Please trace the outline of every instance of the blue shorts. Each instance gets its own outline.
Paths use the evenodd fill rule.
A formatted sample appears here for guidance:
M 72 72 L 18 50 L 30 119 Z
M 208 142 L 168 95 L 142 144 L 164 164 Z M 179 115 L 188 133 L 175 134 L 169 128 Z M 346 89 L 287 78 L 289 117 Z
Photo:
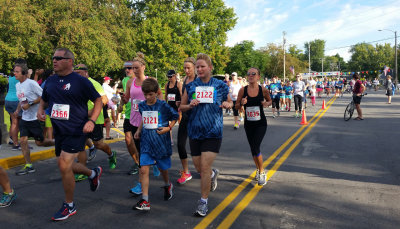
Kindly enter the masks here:
M 292 99 L 292 95 L 285 95 L 285 98 L 288 99 Z
M 63 135 L 55 134 L 55 153 L 57 157 L 60 156 L 62 150 L 63 151 L 69 153 L 77 153 L 85 150 L 85 146 L 87 137 L 86 135 Z
M 162 170 L 168 170 L 171 166 L 171 159 L 170 157 L 166 157 L 161 159 L 156 159 L 146 153 L 141 153 L 140 156 L 140 166 L 147 166 L 157 164 L 158 168 Z
M 17 109 L 19 102 L 20 101 L 7 101 L 6 99 L 5 104 L 5 110 L 10 114 L 14 113 Z M 22 108 L 19 113 L 19 116 L 22 116 Z
M 286 97 L 286 95 L 280 95 L 280 98 L 285 99 Z

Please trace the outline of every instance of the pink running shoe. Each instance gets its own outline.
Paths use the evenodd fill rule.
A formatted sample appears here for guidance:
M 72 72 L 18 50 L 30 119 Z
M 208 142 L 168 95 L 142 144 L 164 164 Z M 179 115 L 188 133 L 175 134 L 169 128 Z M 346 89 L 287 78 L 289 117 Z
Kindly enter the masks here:
M 181 184 L 185 184 L 188 181 L 192 179 L 192 176 L 190 172 L 188 173 L 183 172 L 185 171 L 180 171 L 181 175 L 181 176 L 177 181 L 177 183 L 183 185 Z

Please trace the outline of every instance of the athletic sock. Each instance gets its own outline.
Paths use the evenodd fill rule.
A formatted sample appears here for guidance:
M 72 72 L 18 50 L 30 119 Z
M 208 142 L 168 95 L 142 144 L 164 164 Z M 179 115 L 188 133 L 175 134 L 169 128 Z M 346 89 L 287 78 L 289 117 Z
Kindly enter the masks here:
M 206 204 L 208 203 L 208 198 L 206 199 L 202 198 L 200 199 L 201 201 L 202 202 Z
M 114 156 L 114 152 L 112 152 L 112 154 L 108 157 L 111 158 Z
M 67 203 L 70 208 L 74 207 L 73 206 L 73 202 L 69 203 Z
M 91 176 L 90 174 L 89 178 L 92 179 L 96 176 L 96 172 L 93 170 L 91 170 Z
M 215 174 L 214 170 L 212 170 L 211 178 L 213 178 Z
M 31 168 L 32 166 L 32 164 L 26 164 L 26 166 Z
M 88 149 L 92 150 L 96 147 L 93 145 Z
M 149 196 L 147 195 L 142 195 L 142 199 L 143 199 L 148 202 Z

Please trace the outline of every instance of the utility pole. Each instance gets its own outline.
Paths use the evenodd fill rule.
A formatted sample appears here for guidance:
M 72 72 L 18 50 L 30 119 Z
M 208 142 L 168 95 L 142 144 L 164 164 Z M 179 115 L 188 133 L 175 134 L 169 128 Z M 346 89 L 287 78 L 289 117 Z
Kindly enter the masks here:
M 310 76 L 311 73 L 311 66 L 310 51 L 311 51 L 310 48 L 310 42 L 308 42 L 308 50 L 309 54 L 308 52 L 309 64 L 309 78 L 311 75 Z
M 397 31 L 395 31 L 388 29 L 380 29 L 377 31 L 384 31 L 384 30 L 392 32 L 395 34 L 395 70 L 394 68 L 395 74 L 395 83 L 397 87 L 398 81 L 398 75 L 397 56 L 398 56 L 397 53 Z
M 324 71 L 323 67 L 324 65 L 323 64 L 324 58 L 320 58 L 320 59 L 322 62 L 322 74 Z
M 286 60 L 285 55 L 285 45 L 286 41 L 285 37 L 286 33 L 287 32 L 283 31 L 283 70 L 284 82 L 286 81 L 285 76 L 285 58 Z

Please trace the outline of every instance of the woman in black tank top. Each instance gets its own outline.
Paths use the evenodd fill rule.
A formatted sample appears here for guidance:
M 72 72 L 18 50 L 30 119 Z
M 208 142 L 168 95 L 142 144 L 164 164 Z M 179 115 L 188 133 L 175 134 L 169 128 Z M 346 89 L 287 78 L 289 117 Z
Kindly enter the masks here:
M 182 101 L 181 100 L 181 96 L 180 92 L 182 88 L 182 84 L 178 82 L 177 83 L 176 74 L 174 70 L 169 70 L 167 74 L 168 80 L 169 80 L 165 87 L 165 101 L 167 101 L 169 105 L 177 111 L 178 111 L 177 101 L 178 102 Z
M 267 121 L 263 109 L 264 108 L 271 105 L 272 101 L 269 94 L 268 90 L 261 86 L 257 84 L 260 79 L 260 71 L 256 68 L 250 68 L 247 73 L 249 85 L 244 87 L 245 88 L 240 89 L 236 103 L 236 109 L 240 109 L 243 105 L 245 109 L 245 122 L 244 127 L 249 144 L 251 149 L 251 153 L 257 169 L 256 176 L 256 180 L 258 181 L 258 185 L 265 185 L 267 180 L 266 174 L 263 167 L 263 160 L 260 149 L 260 146 L 266 132 L 267 126 Z

